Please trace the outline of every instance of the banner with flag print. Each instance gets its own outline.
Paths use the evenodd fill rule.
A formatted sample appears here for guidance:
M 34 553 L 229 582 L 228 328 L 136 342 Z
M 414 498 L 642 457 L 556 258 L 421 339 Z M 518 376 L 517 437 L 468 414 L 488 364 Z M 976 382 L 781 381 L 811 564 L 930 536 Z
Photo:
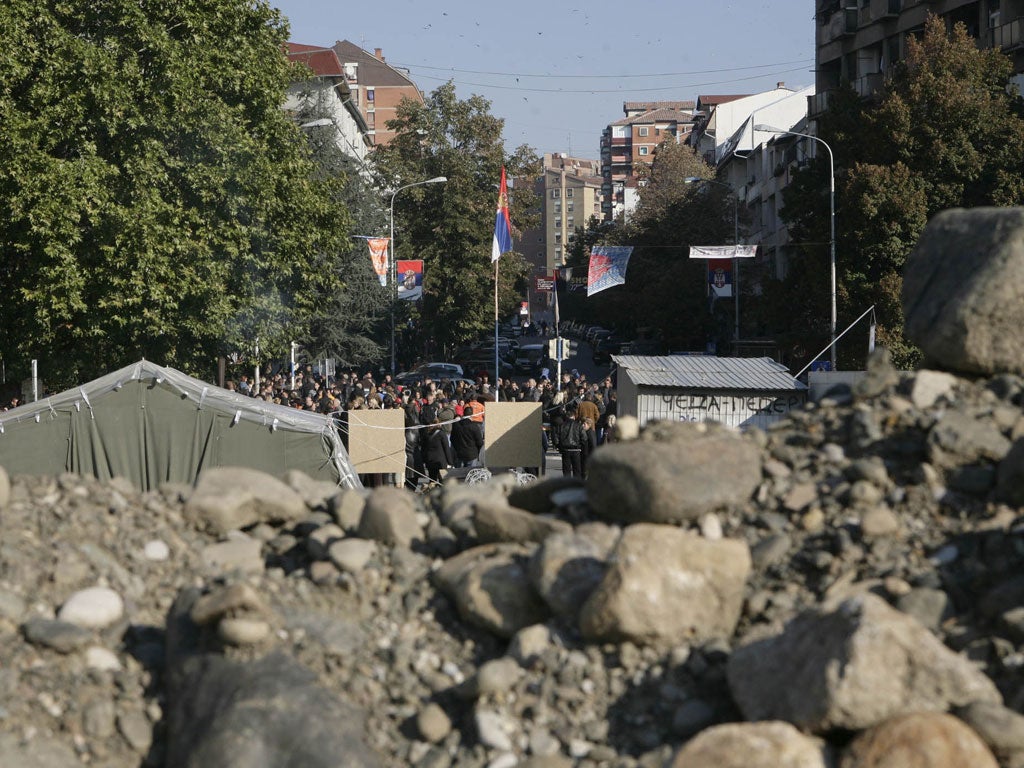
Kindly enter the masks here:
M 492 248 L 492 262 L 496 262 L 502 254 L 511 251 L 513 247 L 511 229 L 511 224 L 509 211 L 506 172 L 504 165 L 501 170 L 499 192 Z
M 732 259 L 707 259 L 708 271 L 708 286 L 709 296 L 716 298 L 727 298 L 732 296 L 733 275 L 732 268 Z
M 381 286 L 387 286 L 387 276 L 389 263 L 388 256 L 388 252 L 389 238 L 385 237 L 379 238 L 367 238 L 371 260 L 375 271 L 378 276 Z
M 757 245 L 742 244 L 738 245 L 710 246 L 702 246 L 692 245 L 689 249 L 689 258 L 694 259 L 751 258 L 756 256 Z
M 400 300 L 418 300 L 422 295 L 423 268 L 424 264 L 423 260 L 398 260 L 396 264 L 397 272 L 397 295 Z
M 587 285 L 587 293 L 588 297 L 607 288 L 624 283 L 628 262 L 633 250 L 633 246 L 595 246 L 591 249 Z

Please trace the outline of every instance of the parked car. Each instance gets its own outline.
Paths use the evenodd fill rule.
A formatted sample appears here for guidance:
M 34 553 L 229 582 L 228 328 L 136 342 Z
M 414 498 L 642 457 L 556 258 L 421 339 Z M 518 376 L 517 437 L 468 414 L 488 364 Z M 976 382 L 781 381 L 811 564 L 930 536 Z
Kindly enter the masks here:
M 514 365 L 515 372 L 533 375 L 539 374 L 548 361 L 548 347 L 546 343 L 533 343 L 521 345 L 517 350 Z
M 492 353 L 489 355 L 476 355 L 461 362 L 468 378 L 473 378 L 485 372 L 492 380 L 495 368 L 495 361 L 492 348 Z M 499 359 L 499 366 L 498 375 L 502 377 L 507 377 L 512 375 L 514 371 L 512 364 L 506 360 Z
M 632 344 L 631 340 L 621 338 L 612 334 L 598 340 L 592 351 L 592 360 L 595 365 L 606 365 L 611 364 L 611 355 L 624 353 Z

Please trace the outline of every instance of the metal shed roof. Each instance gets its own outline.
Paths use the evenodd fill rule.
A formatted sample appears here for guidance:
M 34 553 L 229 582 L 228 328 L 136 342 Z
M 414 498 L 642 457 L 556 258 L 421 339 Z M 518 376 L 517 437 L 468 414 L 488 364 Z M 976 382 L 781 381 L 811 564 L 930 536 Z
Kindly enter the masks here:
M 617 366 L 628 373 L 632 381 L 638 385 L 713 390 L 800 391 L 807 390 L 806 385 L 791 376 L 786 367 L 770 358 L 725 358 L 695 355 L 645 356 L 631 355 L 613 355 L 612 359 Z

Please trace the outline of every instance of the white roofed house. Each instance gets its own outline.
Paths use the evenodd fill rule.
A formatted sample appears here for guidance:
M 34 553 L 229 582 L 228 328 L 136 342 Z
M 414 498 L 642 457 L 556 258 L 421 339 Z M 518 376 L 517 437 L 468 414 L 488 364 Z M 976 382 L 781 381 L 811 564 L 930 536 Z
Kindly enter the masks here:
M 702 355 L 676 355 L 660 356 L 614 355 L 613 360 L 617 367 L 618 414 L 636 416 L 641 425 L 657 420 L 698 422 L 715 421 L 738 428 L 755 427 L 763 428 L 805 405 L 808 398 L 807 386 L 790 375 L 786 367 L 769 358 L 724 358 Z
M 364 178 L 370 178 L 366 160 L 373 145 L 367 123 L 355 102 L 342 64 L 334 49 L 293 43 L 288 43 L 288 58 L 293 62 L 304 64 L 312 71 L 310 79 L 293 84 L 288 90 L 284 106 L 285 110 L 298 116 L 312 115 L 316 117 L 309 120 L 310 126 L 329 125 L 333 127 L 335 142 L 341 152 L 354 160 Z

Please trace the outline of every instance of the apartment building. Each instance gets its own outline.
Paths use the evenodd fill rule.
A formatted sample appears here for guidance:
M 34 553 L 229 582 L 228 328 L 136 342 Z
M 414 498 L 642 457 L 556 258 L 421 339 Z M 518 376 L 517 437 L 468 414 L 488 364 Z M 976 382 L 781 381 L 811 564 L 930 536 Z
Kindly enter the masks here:
M 541 221 L 539 228 L 524 231 L 515 244 L 515 249 L 524 255 L 532 267 L 530 294 L 531 316 L 536 321 L 543 319 L 551 320 L 551 292 L 536 290 L 535 278 L 549 277 L 554 270 L 564 264 L 568 242 L 576 232 L 585 230 L 591 217 L 602 218 L 602 179 L 600 175 L 600 163 L 596 160 L 573 157 L 560 153 L 546 153 L 543 158 L 542 174 L 534 182 L 534 189 L 540 199 Z
M 381 48 L 376 48 L 373 54 L 348 41 L 337 41 L 333 48 L 341 64 L 351 95 L 352 101 L 361 113 L 367 126 L 372 144 L 387 144 L 395 134 L 385 124 L 397 116 L 397 108 L 403 98 L 408 98 L 423 104 L 423 96 L 405 69 L 387 64 Z
M 1024 0 L 816 0 L 816 93 L 809 106 L 811 118 L 827 110 L 830 93 L 844 83 L 850 83 L 862 97 L 868 98 L 880 89 L 893 64 L 905 58 L 907 36 L 922 33 L 926 15 L 933 14 L 942 17 L 950 27 L 961 21 L 981 47 L 997 47 L 1013 57 L 1017 83 L 1024 89 L 1024 9 Z
M 652 102 L 624 102 L 623 107 L 625 117 L 608 125 L 602 133 L 600 145 L 603 206 L 604 219 L 610 221 L 628 213 L 635 204 L 638 176 L 636 169 L 641 164 L 650 165 L 653 161 L 655 148 L 664 140 L 670 139 L 679 143 L 687 141 L 693 126 L 694 101 L 656 101 Z
M 315 114 L 329 120 L 333 126 L 337 145 L 342 152 L 355 160 L 362 173 L 368 176 L 368 170 L 365 162 L 372 145 L 368 127 L 361 113 L 353 103 L 350 90 L 340 61 L 332 49 L 295 43 L 287 43 L 287 53 L 289 60 L 304 64 L 312 71 L 312 80 L 291 86 L 286 95 L 284 109 L 290 113 Z

